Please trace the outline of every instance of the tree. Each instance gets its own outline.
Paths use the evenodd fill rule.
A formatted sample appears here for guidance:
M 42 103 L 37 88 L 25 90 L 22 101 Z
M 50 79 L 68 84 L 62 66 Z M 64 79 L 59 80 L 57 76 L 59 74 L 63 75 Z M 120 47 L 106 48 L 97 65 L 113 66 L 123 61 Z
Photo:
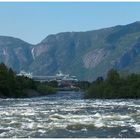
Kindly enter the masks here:
M 109 82 L 111 84 L 116 84 L 117 81 L 121 79 L 120 78 L 119 74 L 116 70 L 112 69 L 110 71 L 109 69 L 107 76 L 107 80 L 106 78 L 107 82 Z
M 116 70 L 112 69 L 108 72 L 106 79 L 102 81 L 102 80 L 99 79 L 101 78 L 97 78 L 97 80 L 93 82 L 91 86 L 88 89 L 86 93 L 85 98 L 106 98 L 110 99 L 110 98 L 114 99 L 123 98 L 140 98 L 140 74 L 130 74 L 126 77 L 120 77 L 119 73 Z

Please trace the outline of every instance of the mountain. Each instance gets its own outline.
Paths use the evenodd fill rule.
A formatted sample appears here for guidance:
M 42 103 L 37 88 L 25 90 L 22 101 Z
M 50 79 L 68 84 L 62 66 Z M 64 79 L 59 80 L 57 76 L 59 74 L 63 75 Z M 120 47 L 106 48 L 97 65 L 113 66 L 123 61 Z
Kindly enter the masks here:
M 134 72 L 139 72 L 140 70 L 140 40 L 140 22 L 136 22 L 131 24 L 125 25 L 121 25 L 113 27 L 103 29 L 84 32 L 69 32 L 59 33 L 54 35 L 50 35 L 44 39 L 44 40 L 34 47 L 34 51 L 35 61 L 34 60 L 29 69 L 35 73 L 33 74 L 38 74 L 49 75 L 54 74 L 61 70 L 65 73 L 69 73 L 76 76 L 80 79 L 85 80 L 93 80 L 100 76 L 105 76 L 108 70 L 112 68 L 115 68 L 119 70 L 127 71 L 128 70 Z
M 120 25 L 108 28 L 83 32 L 66 32 L 50 35 L 48 36 L 37 45 L 32 45 L 15 38 L 7 38 L 7 43 L 0 38 L 0 59 L 10 66 L 12 66 L 15 70 L 19 70 L 24 69 L 28 71 L 32 71 L 34 75 L 52 75 L 56 74 L 60 69 L 62 72 L 77 76 L 78 79 L 83 80 L 90 80 L 90 81 L 94 80 L 99 76 L 105 76 L 108 70 L 112 68 L 122 71 L 127 71 L 140 73 L 140 22 L 136 22 L 126 25 Z M 9 41 L 12 44 L 8 44 Z M 6 50 L 6 55 L 4 54 Z
M 23 69 L 28 70 L 28 67 L 31 62 L 32 64 L 33 58 L 31 53 L 31 49 L 32 45 L 21 40 L 16 38 L 4 36 L 0 36 L 0 62 L 3 62 L 8 66 L 12 68 L 18 72 Z

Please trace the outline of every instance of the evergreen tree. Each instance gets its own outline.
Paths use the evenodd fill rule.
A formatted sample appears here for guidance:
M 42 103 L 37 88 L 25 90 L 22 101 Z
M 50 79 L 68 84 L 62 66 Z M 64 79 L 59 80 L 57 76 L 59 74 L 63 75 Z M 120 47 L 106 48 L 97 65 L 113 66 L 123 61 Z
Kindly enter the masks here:
M 112 69 L 108 71 L 107 78 L 104 80 L 100 80 L 98 77 L 97 80 L 93 82 L 91 86 L 89 88 L 85 95 L 85 98 L 106 98 L 110 99 L 111 98 L 115 99 L 122 98 L 140 98 L 140 74 L 131 74 L 124 77 L 120 77 L 119 73 L 116 70 Z

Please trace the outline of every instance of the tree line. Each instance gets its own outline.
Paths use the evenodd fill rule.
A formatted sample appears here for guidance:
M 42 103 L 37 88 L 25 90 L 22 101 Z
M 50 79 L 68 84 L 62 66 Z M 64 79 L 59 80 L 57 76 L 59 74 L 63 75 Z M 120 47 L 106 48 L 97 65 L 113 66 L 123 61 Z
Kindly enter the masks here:
M 140 98 L 140 74 L 134 74 L 134 73 L 123 76 L 116 71 L 118 70 L 112 69 L 108 71 L 106 79 L 105 79 L 102 77 L 98 77 L 90 86 L 87 91 L 85 95 L 85 98 L 93 98 L 110 99 L 114 99 L 127 98 L 125 99 L 132 98 Z
M 41 83 L 37 81 L 34 81 L 34 80 L 24 76 L 17 76 L 15 72 L 10 68 L 9 68 L 3 63 L 1 63 L 0 66 L 0 97 L 3 98 L 17 98 L 28 97 L 28 94 L 31 94 L 26 92 L 28 90 L 26 89 L 31 89 L 31 91 L 34 91 L 39 92 L 39 95 L 44 95 L 51 94 L 56 92 L 56 90 L 53 86 L 53 83 Z

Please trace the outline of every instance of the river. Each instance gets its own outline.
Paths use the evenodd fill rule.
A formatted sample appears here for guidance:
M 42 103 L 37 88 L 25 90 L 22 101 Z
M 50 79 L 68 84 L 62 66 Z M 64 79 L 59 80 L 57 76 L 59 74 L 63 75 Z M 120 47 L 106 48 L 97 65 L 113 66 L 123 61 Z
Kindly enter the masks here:
M 94 100 L 83 99 L 83 93 L 79 92 L 60 92 L 57 94 L 41 97 L 22 99 L 0 99 L 0 137 L 3 138 L 25 138 L 29 137 L 36 138 L 91 138 L 89 137 L 96 138 L 133 138 L 140 137 L 140 100 L 126 100 L 122 99 L 116 100 L 106 100 L 92 99 Z

